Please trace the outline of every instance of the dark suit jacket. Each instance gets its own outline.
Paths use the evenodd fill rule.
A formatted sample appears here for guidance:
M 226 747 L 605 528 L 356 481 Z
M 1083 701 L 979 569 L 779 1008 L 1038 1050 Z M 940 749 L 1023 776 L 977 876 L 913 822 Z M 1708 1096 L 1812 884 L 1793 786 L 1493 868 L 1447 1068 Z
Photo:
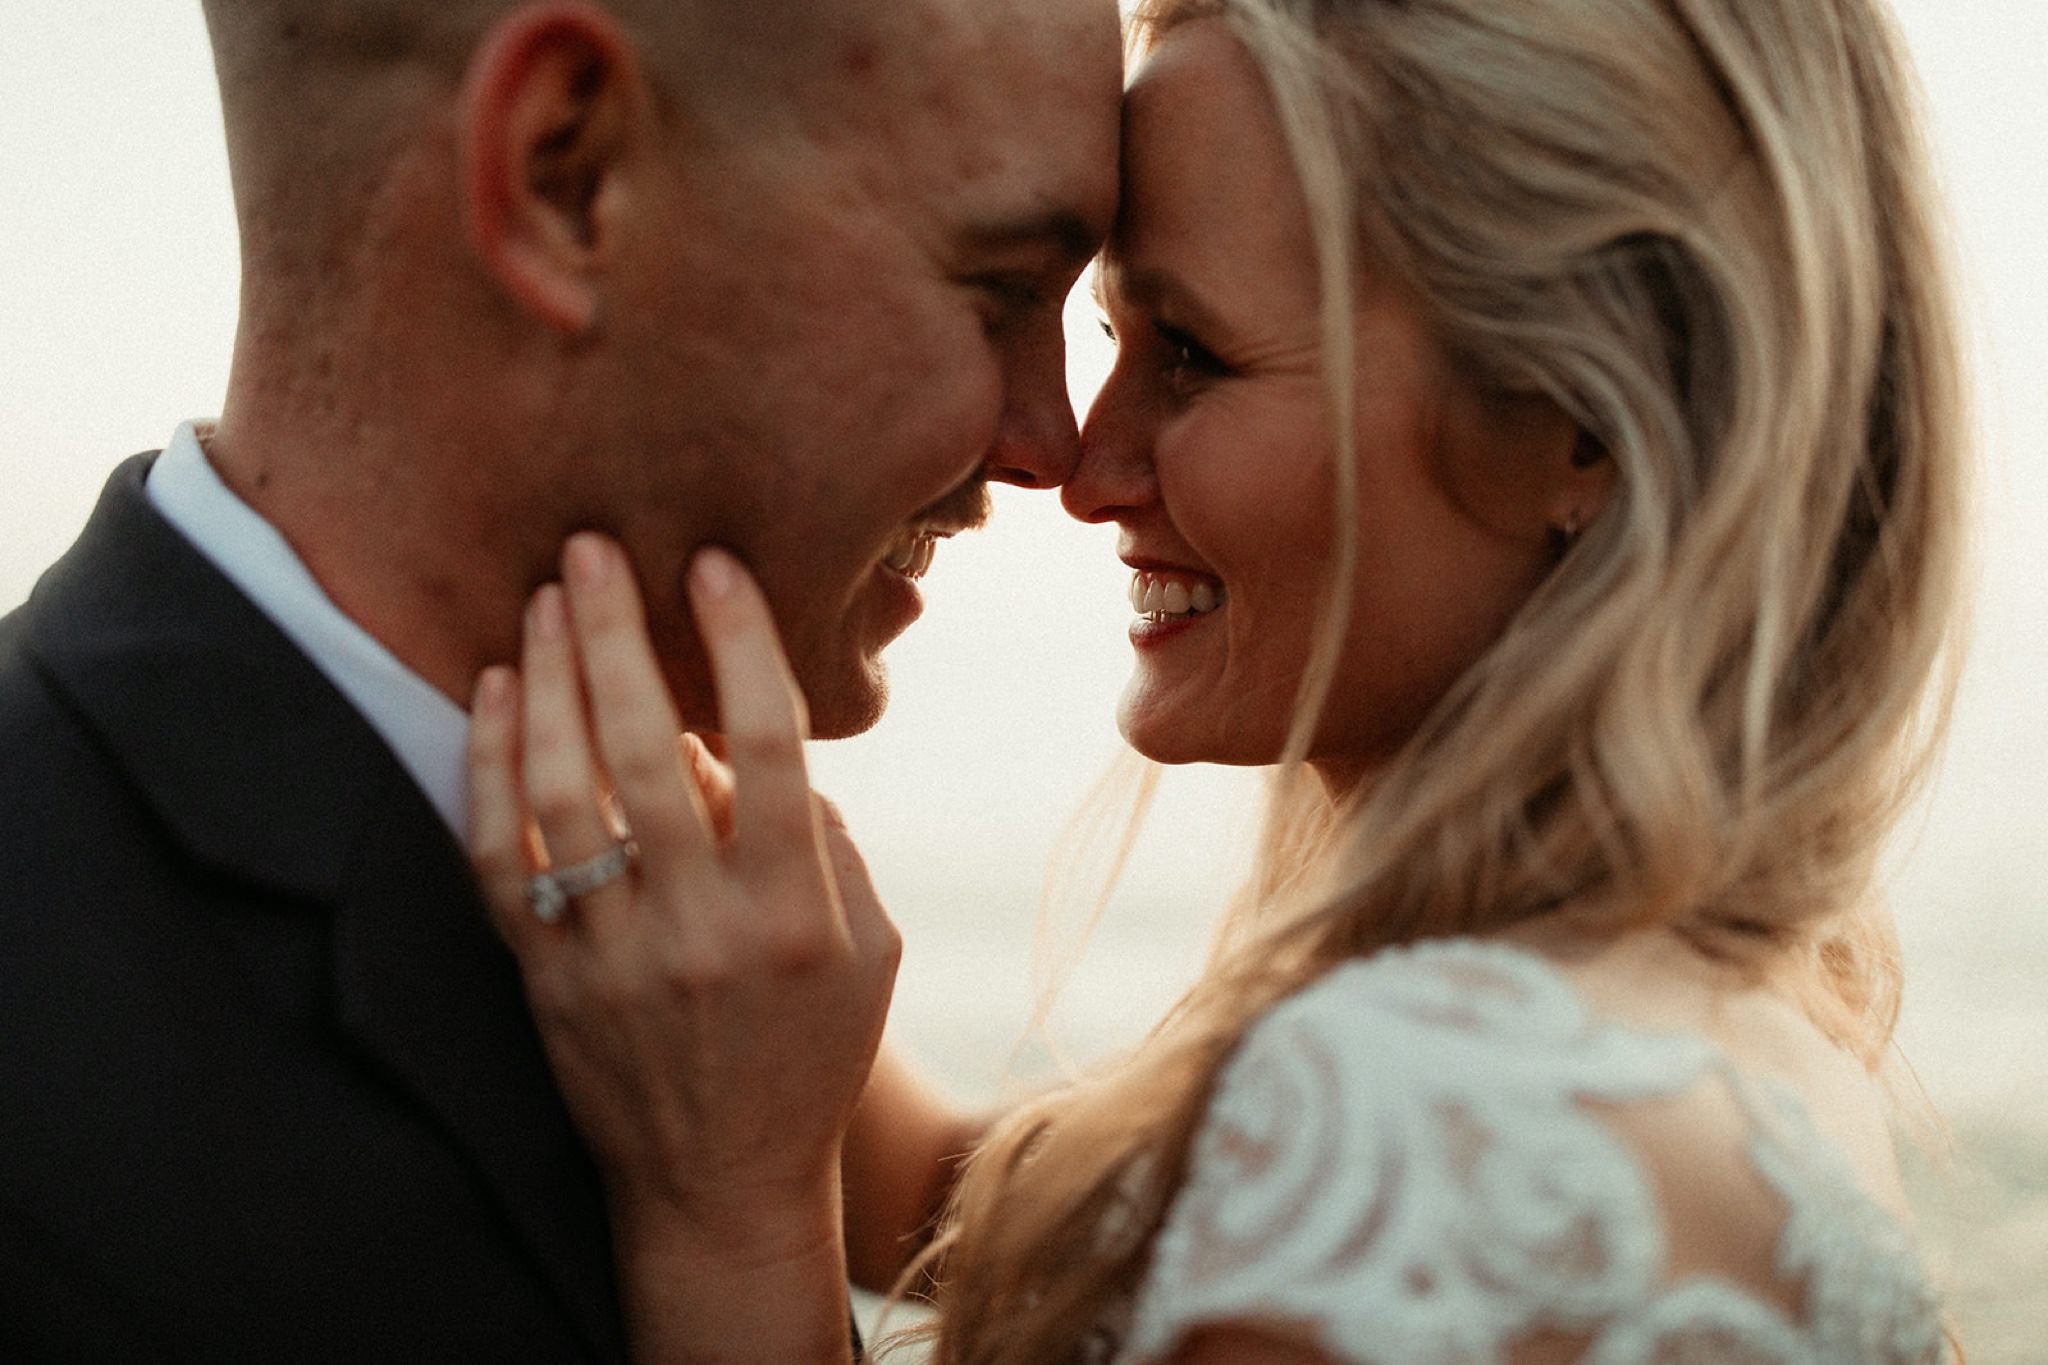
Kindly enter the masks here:
M 80 540 L 0 626 L 0 1361 L 429 1362 L 615 1361 L 624 1351 L 601 1186 L 553 1088 L 512 961 L 492 934 L 459 848 L 383 742 L 303 655 L 146 503 L 143 456 L 118 470 Z

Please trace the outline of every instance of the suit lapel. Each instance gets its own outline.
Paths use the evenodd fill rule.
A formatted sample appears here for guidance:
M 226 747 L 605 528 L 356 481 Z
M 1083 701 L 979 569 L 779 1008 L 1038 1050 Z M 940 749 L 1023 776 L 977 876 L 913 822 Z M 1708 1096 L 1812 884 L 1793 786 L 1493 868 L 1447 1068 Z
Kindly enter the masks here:
M 369 817 L 335 925 L 336 1004 L 344 1031 L 431 1111 L 452 1140 L 469 1154 L 495 1195 L 517 1239 L 601 1358 L 623 1356 L 603 1192 L 598 1176 L 558 1097 L 527 1010 L 515 966 L 490 928 L 467 865 L 422 796 L 407 780 L 395 799 Z
M 334 914 L 334 1006 L 341 1031 L 416 1101 L 473 1166 L 495 1199 L 516 1242 L 602 1359 L 623 1356 L 601 1186 L 561 1104 L 525 1006 L 514 962 L 492 934 L 460 849 L 379 736 L 298 650 L 148 505 L 142 489 L 150 458 L 138 457 L 117 470 L 79 542 L 39 583 L 27 608 L 29 647 L 190 855 L 219 871 Z

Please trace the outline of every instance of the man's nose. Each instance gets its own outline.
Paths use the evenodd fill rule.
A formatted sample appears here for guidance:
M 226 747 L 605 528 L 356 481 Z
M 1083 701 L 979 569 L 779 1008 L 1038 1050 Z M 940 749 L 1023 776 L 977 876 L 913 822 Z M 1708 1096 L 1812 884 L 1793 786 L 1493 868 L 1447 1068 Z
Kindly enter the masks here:
M 1072 411 L 1063 397 L 1057 411 L 1045 410 L 1013 424 L 1007 421 L 985 463 L 988 479 L 1027 488 L 1055 488 L 1068 481 L 1080 459 L 1079 432 Z
M 1066 388 L 1064 334 L 1055 315 L 1051 326 L 1041 330 L 1015 358 L 1010 370 L 1001 425 L 983 467 L 988 479 L 1028 488 L 1055 488 L 1067 482 L 1080 458 L 1079 430 L 1073 406 Z

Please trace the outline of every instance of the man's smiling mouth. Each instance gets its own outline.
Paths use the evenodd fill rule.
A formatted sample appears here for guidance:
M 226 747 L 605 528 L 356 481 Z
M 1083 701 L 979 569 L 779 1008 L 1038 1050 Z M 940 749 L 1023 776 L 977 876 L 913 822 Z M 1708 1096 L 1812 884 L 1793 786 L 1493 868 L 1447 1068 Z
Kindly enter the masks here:
M 922 578 L 929 571 L 934 559 L 938 540 L 949 537 L 953 532 L 922 528 L 912 528 L 901 532 L 889 546 L 883 558 L 883 565 L 897 574 L 914 581 Z

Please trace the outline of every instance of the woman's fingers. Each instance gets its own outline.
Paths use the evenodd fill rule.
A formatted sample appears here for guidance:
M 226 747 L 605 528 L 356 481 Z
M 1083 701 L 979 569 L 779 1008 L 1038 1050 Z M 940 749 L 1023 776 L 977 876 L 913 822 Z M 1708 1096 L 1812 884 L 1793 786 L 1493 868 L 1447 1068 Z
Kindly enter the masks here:
M 692 778 L 716 839 L 722 845 L 731 839 L 734 831 L 733 807 L 734 785 L 731 770 L 714 753 L 703 737 L 692 731 L 682 736 L 681 752 Z
M 527 818 L 520 792 L 518 737 L 519 718 L 518 677 L 510 668 L 488 668 L 479 678 L 473 698 L 469 738 L 470 797 L 469 812 L 469 846 L 488 907 L 502 937 L 517 954 L 541 926 L 524 903 L 525 886 L 531 871 L 527 854 Z
M 897 929 L 882 906 L 863 856 L 848 830 L 843 814 L 830 799 L 814 795 L 823 841 L 848 929 L 861 954 L 886 962 L 892 975 L 902 944 Z
M 711 664 L 717 690 L 720 730 L 735 785 L 733 797 L 734 848 L 741 861 L 795 854 L 814 863 L 817 854 L 816 831 L 803 752 L 809 726 L 803 700 L 781 649 L 773 618 L 758 588 L 732 556 L 714 547 L 699 551 L 689 577 L 692 604 Z
M 510 669 L 488 671 L 473 716 L 473 849 L 495 916 L 521 963 L 536 1021 L 565 1100 L 612 1186 L 616 1204 L 705 1229 L 776 1225 L 791 1207 L 811 1208 L 820 1189 L 833 1189 L 844 1128 L 874 1055 L 897 959 L 897 943 L 849 840 L 813 809 L 803 767 L 804 711 L 760 592 L 727 555 L 705 554 L 710 571 L 693 574 L 692 600 L 712 666 L 732 767 L 680 730 L 624 554 L 600 536 L 577 536 L 564 553 L 564 583 L 541 589 L 529 617 L 516 691 Z M 529 826 L 538 824 L 556 869 L 611 846 L 599 789 L 607 779 L 641 848 L 640 871 L 576 897 L 568 932 L 540 925 L 526 903 Z M 855 905 L 842 904 L 839 883 L 852 888 Z
M 494 858 L 493 907 L 523 901 L 529 861 L 512 831 L 522 820 L 537 828 L 551 869 L 573 868 L 607 852 L 615 836 L 602 806 L 604 778 L 632 831 L 645 875 L 663 886 L 665 904 L 694 904 L 706 916 L 732 892 L 770 912 L 787 909 L 789 929 L 823 906 L 844 924 L 805 771 L 806 712 L 765 600 L 744 570 L 721 549 L 701 551 L 691 576 L 691 597 L 716 684 L 724 761 L 701 739 L 684 735 L 651 644 L 630 567 L 622 551 L 600 535 L 582 534 L 564 548 L 564 584 L 543 586 L 529 606 L 520 672 L 524 701 L 482 720 L 477 737 L 481 853 Z M 576 897 L 586 927 L 606 938 L 591 912 L 601 904 L 632 904 L 628 879 Z
M 563 563 L 576 643 L 590 704 L 589 722 L 616 796 L 650 869 L 670 869 L 706 855 L 705 815 L 677 761 L 680 723 L 646 632 L 644 613 L 628 562 L 619 547 L 595 534 L 578 534 L 565 547 Z
M 526 804 L 545 844 L 550 870 L 559 871 L 584 864 L 611 849 L 616 838 L 601 810 L 599 781 L 588 737 L 584 694 L 571 637 L 567 601 L 561 586 L 549 583 L 537 592 L 528 610 L 521 671 L 525 686 L 521 736 Z M 585 916 L 607 904 L 626 904 L 625 878 L 576 893 L 577 907 Z M 568 911 L 564 903 L 534 907 L 546 918 Z

